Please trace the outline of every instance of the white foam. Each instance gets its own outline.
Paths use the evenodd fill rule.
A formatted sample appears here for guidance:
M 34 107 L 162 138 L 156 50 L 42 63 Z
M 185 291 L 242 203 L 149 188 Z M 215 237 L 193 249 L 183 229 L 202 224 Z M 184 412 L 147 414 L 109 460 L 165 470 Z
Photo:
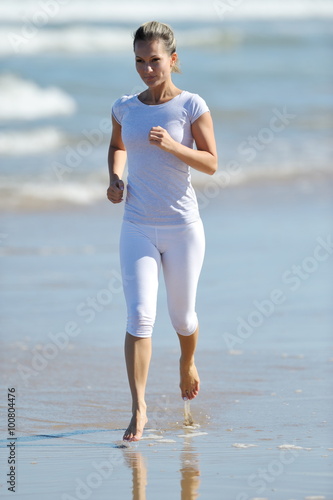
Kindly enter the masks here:
M 23 79 L 13 74 L 4 74 L 0 76 L 0 120 L 32 120 L 57 115 L 69 115 L 75 112 L 76 108 L 76 104 L 73 98 L 57 87 L 41 88 L 35 82 Z
M 0 54 L 4 55 L 9 54 L 18 53 L 27 55 L 31 54 L 49 52 L 78 53 L 107 52 L 124 49 L 131 50 L 131 45 L 132 41 L 130 32 L 126 30 L 111 28 L 101 28 L 81 26 L 58 28 L 51 30 L 40 30 L 32 39 L 26 39 L 22 37 L 19 39 L 15 38 L 13 29 L 2 27 L 0 30 L 1 39 L 5 42 L 0 45 Z
M 65 204 L 72 205 L 89 205 L 95 202 L 106 199 L 106 187 L 108 180 L 104 167 L 97 170 L 92 175 L 87 172 L 81 175 L 79 181 L 72 180 L 70 172 L 64 177 L 63 182 L 59 182 L 49 164 L 44 167 L 41 164 L 38 168 L 48 172 L 52 179 L 47 180 L 45 175 L 42 180 L 40 176 L 34 178 L 34 182 L 26 182 L 13 174 L 2 178 L 0 190 L 0 207 L 31 208 L 37 209 L 54 208 Z M 218 171 L 213 178 L 201 174 L 192 176 L 193 184 L 196 189 L 199 206 L 202 209 L 209 205 L 212 199 L 222 195 L 223 189 Z M 253 175 L 252 168 L 249 167 L 242 172 L 241 179 L 236 178 L 230 181 L 230 187 L 235 188 L 243 185 L 256 183 L 260 185 L 262 178 L 257 175 Z M 61 139 L 61 134 L 49 133 L 49 141 L 55 147 Z M 271 168 L 271 176 L 269 182 L 274 182 L 275 179 L 281 179 L 278 164 L 275 169 Z M 303 170 L 299 169 L 299 178 L 305 177 L 307 170 L 305 166 Z M 288 182 L 297 176 L 286 176 L 283 182 Z M 38 137 L 36 136 L 32 148 L 37 148 Z M 3 149 L 9 149 L 8 143 L 4 142 Z M 260 167 L 254 167 L 256 174 Z M 293 357 L 286 354 L 283 357 Z M 23 145 L 18 148 L 24 150 Z M 233 351 L 230 355 L 237 355 Z M 221 168 L 221 175 L 224 173 Z
M 195 437 L 203 435 L 207 435 L 209 433 L 205 432 L 190 432 L 186 434 L 179 434 L 178 437 L 189 438 Z
M 132 29 L 123 27 L 86 25 L 81 22 L 75 25 L 62 25 L 54 26 L 50 29 L 46 27 L 40 27 L 31 38 L 19 34 L 22 29 L 21 25 L 0 25 L 0 38 L 2 42 L 0 46 L 0 55 L 10 55 L 15 54 L 28 55 L 42 53 L 82 53 L 86 54 L 100 52 L 110 53 L 116 51 L 124 50 L 129 55 L 132 50 Z M 241 28 L 226 27 L 222 30 L 220 25 L 210 25 L 197 28 L 189 28 L 183 29 L 175 27 L 177 38 L 177 42 L 180 47 L 200 47 L 207 46 L 231 49 L 245 42 L 249 44 L 253 41 L 258 44 L 258 36 L 249 32 L 245 35 Z M 286 26 L 281 36 L 286 37 L 287 33 L 293 39 L 303 35 L 303 31 L 295 32 L 295 27 L 289 32 Z M 262 43 L 268 43 L 273 34 L 266 32 L 261 35 Z M 209 21 L 218 22 L 218 16 L 216 12 Z M 274 39 L 279 34 L 274 34 Z
M 145 434 L 147 435 L 143 435 L 141 439 L 144 440 L 151 440 L 149 439 L 159 440 L 159 442 L 162 438 L 163 440 L 163 436 L 155 434 Z
M 105 197 L 105 185 L 96 183 L 86 184 L 82 184 L 71 182 L 60 184 L 61 183 L 24 182 L 7 182 L 4 178 L 1 183 L 0 198 L 0 207 L 15 208 L 28 208 L 41 209 L 50 208 L 56 206 L 63 206 L 63 204 L 78 205 L 88 205 Z
M 300 446 L 289 444 L 285 444 L 277 447 L 279 449 L 285 449 L 290 450 L 288 449 L 303 450 L 310 451 L 313 449 L 311 448 L 305 448 Z
M 304 163 L 303 165 L 283 165 L 279 164 L 273 165 L 253 165 L 244 167 L 240 166 L 237 172 L 229 173 L 227 169 L 222 167 L 213 176 L 208 178 L 203 174 L 195 170 L 191 170 L 192 182 L 195 187 L 204 187 L 203 193 L 198 193 L 198 203 L 204 206 L 211 199 L 221 194 L 225 188 L 241 186 L 245 184 L 259 184 L 267 182 L 290 182 L 303 183 L 308 180 L 310 183 L 317 178 L 326 177 L 332 177 L 333 173 L 331 168 L 322 169 L 318 170 Z M 281 357 L 289 357 L 287 353 Z
M 23 130 L 19 131 L 15 130 L 11 130 L 4 132 L 0 132 L 0 154 L 12 156 L 33 154 L 56 149 L 60 147 L 64 144 L 65 138 L 64 134 L 55 128 L 53 127 L 47 127 L 31 130 Z
M 246 449 L 249 448 L 253 447 L 257 447 L 258 445 L 253 444 L 239 443 L 234 443 L 232 446 L 236 448 Z
M 120 2 L 105 0 L 74 0 L 60 1 L 54 0 L 48 4 L 53 4 L 53 11 L 46 7 L 47 2 L 42 0 L 12 0 L 8 2 L 0 2 L 0 18 L 5 22 L 15 22 L 19 20 L 23 23 L 28 19 L 41 24 L 80 21 L 125 21 L 130 22 L 156 18 L 170 20 L 218 20 L 219 16 L 223 13 L 225 17 L 256 18 L 285 18 L 314 17 L 326 17 L 333 16 L 333 6 L 330 0 L 274 0 L 247 0 L 239 3 L 216 0 L 208 3 L 197 0 L 171 0 L 154 3 L 149 0 L 143 0 L 140 4 L 140 8 L 135 0 L 124 0 Z
M 42 200 L 51 200 L 55 201 L 70 200 L 75 204 L 88 204 L 100 198 L 101 194 L 99 185 L 92 186 L 70 183 L 55 187 L 51 186 L 45 187 L 44 185 L 43 192 L 40 192 L 40 188 L 38 185 L 31 183 L 26 183 L 22 188 L 22 192 L 23 196 L 34 198 L 38 198 Z M 104 195 L 105 188 L 102 194 Z
M 4 55 L 16 53 L 27 55 L 49 52 L 74 53 L 85 53 L 105 52 L 109 53 L 113 51 L 126 50 L 127 52 L 132 50 L 132 42 L 131 31 L 128 29 L 111 27 L 79 26 L 62 27 L 58 27 L 51 29 L 40 29 L 35 36 L 29 39 L 16 36 L 17 28 L 0 26 L 0 37 L 2 41 L 0 48 L 0 54 Z M 177 41 L 181 47 L 196 46 L 232 46 L 237 45 L 243 41 L 243 36 L 240 32 L 232 30 L 226 30 L 222 32 L 219 28 L 210 27 L 206 28 L 181 30 L 177 34 Z

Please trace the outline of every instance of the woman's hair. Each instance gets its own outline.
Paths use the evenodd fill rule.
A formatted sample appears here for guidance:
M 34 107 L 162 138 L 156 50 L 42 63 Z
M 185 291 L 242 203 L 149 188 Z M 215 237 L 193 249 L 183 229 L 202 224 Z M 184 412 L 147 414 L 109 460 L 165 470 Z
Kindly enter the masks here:
M 174 34 L 172 29 L 169 25 L 155 21 L 151 21 L 143 24 L 135 31 L 134 35 L 133 48 L 135 48 L 135 43 L 138 41 L 145 41 L 150 42 L 156 40 L 163 40 L 166 52 L 171 56 L 176 50 L 176 42 Z M 172 68 L 172 72 L 181 73 L 177 60 Z

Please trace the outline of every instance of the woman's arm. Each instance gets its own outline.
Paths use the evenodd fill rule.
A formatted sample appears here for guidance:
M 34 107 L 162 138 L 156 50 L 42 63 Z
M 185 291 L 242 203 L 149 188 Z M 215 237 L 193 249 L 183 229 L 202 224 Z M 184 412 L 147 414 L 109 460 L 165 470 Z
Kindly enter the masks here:
M 205 112 L 192 124 L 191 128 L 193 137 L 195 141 L 197 149 L 193 149 L 179 143 L 172 138 L 166 130 L 161 127 L 154 127 L 150 130 L 149 137 L 150 143 L 157 146 L 166 151 L 174 155 L 188 165 L 202 172 L 212 175 L 215 173 L 218 167 L 218 159 L 212 119 L 210 112 Z
M 108 199 L 113 203 L 118 203 L 122 201 L 123 197 L 124 184 L 121 179 L 124 171 L 127 155 L 126 150 L 121 137 L 121 126 L 112 116 L 112 124 L 113 126 L 108 155 L 108 163 L 110 180 L 110 184 L 107 193 Z

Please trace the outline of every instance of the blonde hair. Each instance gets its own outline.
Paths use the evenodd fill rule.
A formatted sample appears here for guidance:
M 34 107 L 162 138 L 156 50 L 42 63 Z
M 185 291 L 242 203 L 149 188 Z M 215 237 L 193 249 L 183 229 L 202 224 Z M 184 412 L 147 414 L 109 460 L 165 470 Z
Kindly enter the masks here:
M 163 40 L 166 52 L 171 56 L 172 54 L 176 52 L 176 42 L 174 34 L 172 29 L 169 25 L 155 21 L 151 21 L 143 24 L 135 31 L 134 35 L 133 48 L 135 48 L 135 43 L 138 41 L 145 41 L 149 42 L 155 40 Z M 172 72 L 181 73 L 178 62 L 178 59 L 172 67 Z

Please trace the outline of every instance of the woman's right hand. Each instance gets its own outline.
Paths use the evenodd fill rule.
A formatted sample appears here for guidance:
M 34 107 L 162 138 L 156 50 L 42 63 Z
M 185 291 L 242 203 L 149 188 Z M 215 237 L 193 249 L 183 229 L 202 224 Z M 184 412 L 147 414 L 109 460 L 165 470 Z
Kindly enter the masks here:
M 122 180 L 120 179 L 114 180 L 116 181 L 111 182 L 109 187 L 107 191 L 107 198 L 113 203 L 119 203 L 123 200 L 124 184 Z

